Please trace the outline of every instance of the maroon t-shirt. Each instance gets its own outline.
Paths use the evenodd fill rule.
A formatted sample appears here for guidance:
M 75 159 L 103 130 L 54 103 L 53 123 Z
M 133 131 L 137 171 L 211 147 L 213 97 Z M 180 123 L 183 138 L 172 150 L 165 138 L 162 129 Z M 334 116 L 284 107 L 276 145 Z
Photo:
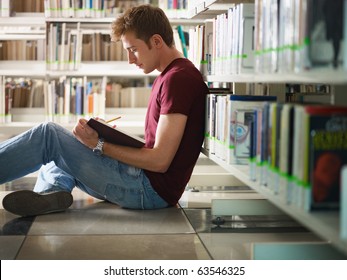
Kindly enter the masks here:
M 173 61 L 154 81 L 145 122 L 145 139 L 147 148 L 153 148 L 155 140 L 155 136 L 160 114 L 180 113 L 187 116 L 187 122 L 183 136 L 177 152 L 169 168 L 165 173 L 161 173 L 144 170 L 156 192 L 166 201 L 171 205 L 177 204 L 190 178 L 200 152 L 204 136 L 205 114 L 205 102 L 208 89 L 203 79 L 201 74 L 188 59 L 180 58 Z

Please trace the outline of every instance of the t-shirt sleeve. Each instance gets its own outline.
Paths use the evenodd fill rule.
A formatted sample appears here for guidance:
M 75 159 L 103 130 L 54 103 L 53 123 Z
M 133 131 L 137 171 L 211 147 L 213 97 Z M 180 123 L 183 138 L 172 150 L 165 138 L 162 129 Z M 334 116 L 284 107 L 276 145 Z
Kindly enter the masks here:
M 191 86 L 186 83 L 187 79 L 185 76 L 183 79 L 184 72 L 176 72 L 176 74 L 169 77 L 163 84 L 161 92 L 161 107 L 160 114 L 180 113 L 188 116 L 191 106 L 191 105 L 194 100 L 194 87 L 192 84 Z M 194 83 L 194 81 L 191 82 Z

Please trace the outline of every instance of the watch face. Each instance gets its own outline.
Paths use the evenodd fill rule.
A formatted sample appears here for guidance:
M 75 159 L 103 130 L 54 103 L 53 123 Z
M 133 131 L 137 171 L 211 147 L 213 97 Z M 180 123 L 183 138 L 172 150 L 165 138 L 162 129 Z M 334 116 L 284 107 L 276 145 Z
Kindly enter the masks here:
M 102 150 L 98 149 L 93 149 L 93 152 L 97 155 L 102 155 Z
M 104 140 L 101 138 L 100 138 L 96 146 L 93 150 L 93 152 L 97 155 L 102 155 L 103 153 L 103 148 Z

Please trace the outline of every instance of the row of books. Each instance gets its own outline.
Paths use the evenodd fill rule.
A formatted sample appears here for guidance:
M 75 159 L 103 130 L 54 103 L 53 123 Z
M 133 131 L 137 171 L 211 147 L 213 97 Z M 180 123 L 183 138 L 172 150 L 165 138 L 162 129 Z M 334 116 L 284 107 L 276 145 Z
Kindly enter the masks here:
M 285 94 L 287 102 L 316 102 L 328 104 L 333 104 L 332 97 L 331 85 L 321 84 L 286 84 L 286 94 Z
M 27 1 L 19 0 L 1 0 L 0 3 L 0 17 L 9 17 L 14 15 L 17 13 L 42 13 L 44 10 L 44 1 L 42 0 L 25 0 Z
M 15 15 L 17 13 L 44 13 L 45 17 L 52 18 L 96 18 L 113 17 L 131 7 L 149 2 L 142 0 L 63 0 L 59 1 L 53 0 L 2 0 L 0 3 L 0 17 L 7 17 Z M 187 18 L 187 12 L 188 0 L 159 0 L 157 5 L 167 13 L 170 18 Z
M 45 40 L 41 39 L 42 40 L 14 40 L 4 41 L 0 42 L 0 60 L 28 60 L 45 61 L 45 53 L 46 47 Z
M 333 69 L 347 69 L 347 45 L 343 42 L 347 32 L 347 9 L 345 0 L 328 1 L 322 0 L 315 1 L 311 0 L 256 0 L 254 4 L 248 3 L 239 4 L 229 8 L 227 12 L 218 15 L 211 20 L 190 30 L 190 37 L 192 42 L 189 53 L 189 57 L 200 70 L 207 75 L 224 75 L 248 73 L 295 73 L 320 68 Z
M 127 59 L 127 55 L 120 42 L 111 42 L 109 34 L 103 34 L 98 31 L 90 31 L 81 29 L 79 24 L 72 24 L 72 26 L 64 22 L 64 23 L 57 22 L 55 23 L 47 23 L 47 50 L 46 61 L 48 70 L 78 70 L 82 61 L 121 61 Z
M 114 42 L 110 42 L 110 34 L 104 34 L 98 32 L 90 34 L 83 34 L 82 45 L 82 61 L 127 61 L 127 54 L 122 45 L 121 41 Z
M 270 96 L 242 96 L 225 94 L 213 94 L 208 97 L 209 113 L 206 122 L 207 127 L 205 145 L 209 152 L 229 164 L 249 164 L 250 179 L 272 192 L 281 201 L 303 211 L 311 211 L 324 209 L 335 210 L 339 209 L 340 203 L 340 180 L 342 167 L 347 164 L 347 107 L 319 104 L 275 103 L 275 98 Z
M 72 0 L 74 1 L 68 0 L 57 1 L 53 0 L 44 0 L 44 9 L 45 17 L 58 17 L 67 18 L 71 17 L 76 18 L 96 18 L 113 17 L 118 14 L 131 7 L 144 3 L 144 1 L 138 0 Z
M 254 4 L 250 3 L 244 3 L 235 6 L 228 9 L 228 12 L 218 15 L 210 21 L 206 21 L 204 25 L 199 25 L 194 28 L 190 29 L 190 41 L 192 41 L 189 50 L 189 59 L 206 75 L 224 75 L 253 72 L 254 64 L 254 44 L 253 40 L 254 28 Z
M 344 6 L 347 1 L 341 0 L 332 1 L 320 0 L 285 0 L 281 1 L 267 0 L 255 0 L 255 33 L 254 37 L 255 59 L 255 73 L 294 72 L 299 72 L 315 68 L 331 68 L 333 69 L 342 68 L 344 63 L 347 70 L 346 63 L 347 47 L 344 41 L 345 34 L 344 34 L 347 24 L 347 14 Z
M 124 88 L 119 84 L 112 82 L 108 82 L 106 76 L 101 79 L 88 80 L 85 78 L 62 78 L 58 81 L 53 80 L 48 83 L 48 88 L 45 108 L 47 109 L 47 115 L 52 116 L 54 121 L 63 122 L 68 122 L 75 119 L 75 116 L 96 116 L 104 118 L 105 116 L 105 107 L 128 108 L 146 107 L 149 99 L 150 92 L 150 88 L 137 87 L 133 88 L 128 87 Z
M 59 1 L 53 0 L 2 0 L 0 3 L 0 17 L 9 17 L 14 15 L 17 13 L 44 13 L 46 17 L 58 17 L 67 18 L 71 17 L 88 18 L 94 18 L 113 17 L 128 8 L 134 6 L 144 3 L 146 1 L 136 0 L 63 0 Z
M 170 18 L 187 18 L 188 16 L 188 3 L 191 1 L 185 0 L 159 0 L 158 2 L 158 6 L 165 11 L 166 15 Z
M 3 17 L 9 17 L 11 14 L 11 1 L 9 0 L 5 0 L 0 2 L 0 16 Z
M 0 96 L 3 105 L 0 109 L 0 122 L 11 122 L 11 108 L 31 108 L 36 107 L 45 108 L 45 113 L 52 121 L 63 122 L 73 121 L 76 116 L 98 116 L 103 117 L 105 114 L 105 108 L 133 108 L 146 107 L 148 102 L 151 90 L 147 87 L 124 87 L 119 83 L 111 81 L 107 81 L 107 78 L 86 80 L 88 78 L 67 78 L 63 77 L 58 80 L 45 81 L 43 80 L 26 80 L 22 79 L 18 80 L 6 79 L 1 77 L 2 80 Z
M 4 98 L 2 99 L 4 102 L 3 114 L 8 115 L 10 114 L 11 108 L 22 107 L 32 108 L 35 107 L 44 107 L 44 89 L 42 80 L 29 80 L 21 78 L 18 82 L 11 79 L 5 81 L 3 85 L 3 90 Z
M 210 89 L 210 93 L 207 97 L 206 108 L 207 112 L 206 117 L 206 129 L 204 147 L 212 154 L 229 164 L 248 164 L 249 159 L 250 135 L 250 122 L 252 122 L 252 115 L 248 111 L 263 106 L 265 102 L 276 101 L 277 97 L 273 96 L 249 95 L 236 95 L 231 93 L 226 90 L 216 89 Z

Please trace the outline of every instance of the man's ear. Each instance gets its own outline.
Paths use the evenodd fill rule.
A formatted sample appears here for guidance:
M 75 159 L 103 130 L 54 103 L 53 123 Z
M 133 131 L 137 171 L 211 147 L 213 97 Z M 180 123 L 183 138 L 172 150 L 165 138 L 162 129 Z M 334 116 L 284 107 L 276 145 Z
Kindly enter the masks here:
M 163 43 L 163 41 L 162 37 L 158 34 L 154 34 L 151 39 L 152 41 L 152 45 L 157 48 L 158 48 L 162 47 Z

